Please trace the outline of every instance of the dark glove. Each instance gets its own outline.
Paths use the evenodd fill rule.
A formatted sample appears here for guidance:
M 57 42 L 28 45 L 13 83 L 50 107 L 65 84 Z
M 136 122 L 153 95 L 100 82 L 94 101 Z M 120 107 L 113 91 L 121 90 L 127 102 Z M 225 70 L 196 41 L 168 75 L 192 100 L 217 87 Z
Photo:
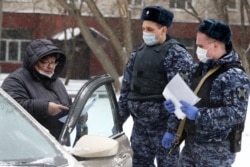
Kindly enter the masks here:
M 174 113 L 175 109 L 175 106 L 171 100 L 168 100 L 164 101 L 164 108 L 170 113 Z
M 172 134 L 168 132 L 165 132 L 165 133 L 162 140 L 162 146 L 167 149 L 169 149 L 172 145 L 175 139 L 175 135 Z
M 182 112 L 186 114 L 187 118 L 191 120 L 195 120 L 197 116 L 198 108 L 194 106 L 189 104 L 186 102 L 182 100 L 179 102 L 182 104 L 181 108 Z

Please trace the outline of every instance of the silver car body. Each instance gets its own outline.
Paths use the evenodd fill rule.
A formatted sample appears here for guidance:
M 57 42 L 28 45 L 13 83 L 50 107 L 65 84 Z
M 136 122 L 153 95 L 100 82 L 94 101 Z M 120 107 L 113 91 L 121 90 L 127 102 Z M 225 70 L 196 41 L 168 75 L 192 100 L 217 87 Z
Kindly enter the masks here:
M 47 129 L 46 129 L 41 125 L 25 110 L 13 99 L 2 89 L 0 88 L 0 128 L 1 133 L 0 134 L 1 139 L 0 142 L 0 166 L 65 166 L 69 166 L 76 167 L 80 165 L 73 156 L 68 153 L 62 146 L 61 144 L 56 141 L 54 137 L 51 136 Z
M 59 142 L 25 110 L 14 100 L 0 88 L 0 104 L 1 108 L 0 117 L 1 128 L 0 153 L 0 166 L 76 166 L 93 167 L 132 167 L 132 152 L 128 138 L 123 131 L 118 119 L 118 113 L 117 100 L 112 86 L 113 80 L 109 75 L 102 75 L 94 78 L 85 83 L 77 94 L 68 115 L 60 119 L 65 125 L 60 136 Z

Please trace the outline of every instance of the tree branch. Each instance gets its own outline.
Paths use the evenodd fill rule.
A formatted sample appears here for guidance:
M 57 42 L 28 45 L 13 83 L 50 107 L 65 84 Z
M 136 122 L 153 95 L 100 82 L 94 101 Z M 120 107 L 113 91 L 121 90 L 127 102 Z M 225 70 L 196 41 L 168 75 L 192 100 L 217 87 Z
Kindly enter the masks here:
M 121 70 L 123 70 L 125 66 L 126 62 L 125 61 L 126 56 L 123 51 L 123 49 L 121 45 L 121 43 L 116 36 L 104 18 L 100 11 L 97 7 L 93 0 L 85 0 L 85 1 L 95 17 L 99 23 L 103 28 L 104 30 L 107 34 L 110 39 L 110 41 L 114 47 L 118 55 L 120 61 L 119 61 L 121 65 Z
M 110 74 L 114 79 L 115 81 L 114 86 L 116 91 L 119 91 L 120 89 L 120 85 L 119 76 L 114 66 L 110 60 L 109 57 L 101 47 L 91 33 L 88 26 L 86 24 L 83 20 L 81 16 L 80 11 L 71 3 L 72 4 L 67 4 L 66 0 L 55 0 L 63 7 L 64 7 L 75 20 L 77 23 L 81 31 L 82 36 L 84 37 L 85 41 L 91 50 L 102 65 L 102 66 L 106 72 Z
M 186 12 L 198 20 L 200 24 L 202 22 L 202 18 L 200 18 L 197 12 L 194 8 L 192 4 L 190 3 L 192 2 L 187 2 L 188 7 L 191 9 L 191 13 L 189 10 L 185 8 L 183 8 Z
M 249 24 L 250 22 L 250 6 L 247 0 L 243 0 L 243 2 L 246 12 L 248 19 Z

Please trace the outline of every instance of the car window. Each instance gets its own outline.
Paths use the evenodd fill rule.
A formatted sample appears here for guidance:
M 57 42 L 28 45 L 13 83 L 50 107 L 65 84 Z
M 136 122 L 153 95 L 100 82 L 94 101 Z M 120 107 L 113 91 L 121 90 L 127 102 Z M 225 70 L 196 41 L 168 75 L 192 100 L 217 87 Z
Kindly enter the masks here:
M 65 145 L 69 144 L 73 151 L 72 153 L 75 157 L 78 160 L 85 166 L 121 166 L 128 167 L 132 166 L 132 152 L 128 138 L 122 130 L 122 128 L 118 118 L 118 106 L 116 97 L 113 86 L 114 79 L 108 75 L 103 75 L 101 76 L 97 76 L 91 79 L 83 85 L 77 94 L 71 107 L 61 134 L 59 140 L 61 144 Z
M 114 93 L 113 86 L 112 87 L 113 80 L 110 76 L 105 75 L 99 76 L 94 78 L 83 85 L 76 96 L 72 106 L 71 107 L 69 114 L 62 132 L 59 139 L 60 143 L 65 145 L 70 144 L 72 147 L 80 137 L 87 134 L 90 135 L 95 135 L 99 136 L 110 137 L 122 131 L 119 125 L 117 117 L 117 113 L 118 109 L 116 97 Z
M 41 133 L 41 131 L 30 121 L 34 118 L 28 119 L 27 114 L 23 114 L 22 108 L 1 89 L 0 90 L 0 132 L 1 130 L 0 137 L 0 160 L 1 164 L 4 162 L 16 162 L 20 161 L 25 162 L 32 162 L 47 158 L 47 160 L 42 160 L 48 162 L 56 161 L 56 165 L 62 165 L 68 162 L 62 157 L 60 153 L 53 144 L 53 143 L 49 141 L 45 134 Z
M 82 112 L 84 114 L 78 121 L 78 126 L 81 126 L 81 134 L 85 134 L 103 136 L 108 137 L 112 135 L 112 129 L 114 126 L 114 122 L 113 118 L 111 105 L 106 87 L 104 85 L 95 90 L 88 100 Z

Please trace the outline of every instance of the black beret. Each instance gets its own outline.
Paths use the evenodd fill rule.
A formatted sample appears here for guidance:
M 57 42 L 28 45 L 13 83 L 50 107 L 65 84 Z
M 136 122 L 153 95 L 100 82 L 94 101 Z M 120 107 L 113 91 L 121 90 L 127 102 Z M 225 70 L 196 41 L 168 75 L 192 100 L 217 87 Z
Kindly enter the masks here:
M 213 19 L 206 19 L 199 25 L 198 30 L 199 31 L 207 35 L 212 38 L 222 42 L 226 44 L 228 44 L 231 40 L 232 32 L 229 26 L 229 25 L 226 24 L 220 21 Z
M 142 20 L 147 20 L 155 22 L 168 27 L 171 25 L 173 20 L 174 14 L 170 11 L 162 7 L 158 6 L 148 6 L 143 9 L 141 17 Z

